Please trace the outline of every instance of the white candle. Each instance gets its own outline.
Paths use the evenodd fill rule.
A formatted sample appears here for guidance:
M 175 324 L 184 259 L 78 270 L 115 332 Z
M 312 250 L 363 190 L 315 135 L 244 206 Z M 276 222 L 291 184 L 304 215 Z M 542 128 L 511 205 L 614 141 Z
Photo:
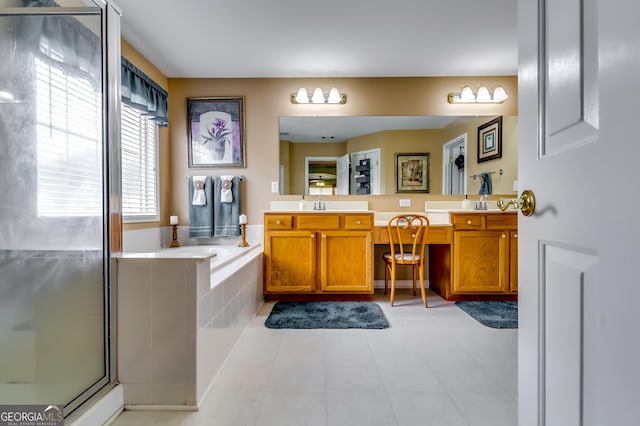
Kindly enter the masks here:
M 178 225 L 178 216 L 172 215 L 174 216 L 170 216 L 170 225 Z
M 239 217 L 239 224 L 247 224 L 247 215 L 245 214 L 241 214 Z

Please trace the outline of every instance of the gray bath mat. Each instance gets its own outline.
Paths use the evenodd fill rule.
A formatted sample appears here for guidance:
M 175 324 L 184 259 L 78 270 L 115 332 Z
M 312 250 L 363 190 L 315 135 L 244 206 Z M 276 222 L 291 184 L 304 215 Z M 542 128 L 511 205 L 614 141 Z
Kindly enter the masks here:
M 278 302 L 274 306 L 269 316 L 265 322 L 265 327 L 280 329 L 284 328 L 293 329 L 346 329 L 350 328 L 377 329 L 387 328 L 389 325 L 379 305 L 371 302 Z
M 456 305 L 472 317 L 482 324 L 491 328 L 506 329 L 518 328 L 518 306 L 516 301 L 457 301 Z

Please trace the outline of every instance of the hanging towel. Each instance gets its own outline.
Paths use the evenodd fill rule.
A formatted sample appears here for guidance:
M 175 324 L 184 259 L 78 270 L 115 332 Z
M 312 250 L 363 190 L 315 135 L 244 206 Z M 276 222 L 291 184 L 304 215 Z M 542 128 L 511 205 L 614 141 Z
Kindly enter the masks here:
M 203 193 L 202 197 L 205 201 L 205 205 L 196 205 L 193 201 L 189 203 L 189 234 L 190 238 L 211 238 L 213 235 L 213 187 L 211 177 L 203 177 L 204 186 L 201 190 Z M 194 179 L 199 177 L 194 176 L 188 178 L 188 188 L 189 200 L 194 200 L 195 196 L 195 192 L 199 190 L 195 188 Z
M 479 178 L 480 176 L 481 182 L 479 193 L 481 195 L 488 195 L 492 194 L 492 188 L 491 179 L 488 173 L 480 173 Z
M 192 176 L 193 195 L 194 196 L 190 197 L 193 206 L 202 206 L 206 205 L 207 201 L 206 195 L 204 189 L 206 176 Z
M 232 192 L 233 184 L 233 180 L 234 176 L 220 176 L 221 182 L 220 201 L 223 203 L 229 203 L 233 202 L 233 196 Z
M 220 196 L 222 189 L 222 185 L 223 181 L 221 177 L 214 177 L 214 206 L 213 210 L 214 224 L 214 236 L 240 236 L 239 217 L 241 211 L 239 185 L 239 176 L 233 176 L 231 180 L 232 185 L 230 189 L 232 198 L 232 202 L 222 202 Z

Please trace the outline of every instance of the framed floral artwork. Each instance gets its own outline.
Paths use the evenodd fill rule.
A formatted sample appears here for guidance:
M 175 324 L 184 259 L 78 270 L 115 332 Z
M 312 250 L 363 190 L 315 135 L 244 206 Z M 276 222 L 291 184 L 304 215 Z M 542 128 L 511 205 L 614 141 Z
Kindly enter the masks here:
M 416 192 L 429 193 L 429 153 L 395 153 L 396 193 L 411 192 Z
M 502 116 L 499 117 L 484 124 L 478 127 L 478 163 L 502 157 Z
M 190 168 L 207 168 L 228 167 L 245 168 L 244 144 L 245 136 L 244 113 L 244 97 L 215 97 L 213 98 L 187 98 L 187 113 L 188 159 Z

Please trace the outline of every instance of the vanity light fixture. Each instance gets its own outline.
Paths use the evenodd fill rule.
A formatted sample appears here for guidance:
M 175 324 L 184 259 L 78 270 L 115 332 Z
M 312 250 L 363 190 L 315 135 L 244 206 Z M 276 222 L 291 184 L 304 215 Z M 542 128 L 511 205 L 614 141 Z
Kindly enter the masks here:
M 471 88 L 466 84 L 460 92 L 450 92 L 448 95 L 448 102 L 452 104 L 465 103 L 503 103 L 508 97 L 503 87 L 499 86 L 495 88 L 492 95 L 486 86 L 479 86 L 477 94 L 474 94 Z
M 300 88 L 296 93 L 291 95 L 291 104 L 345 104 L 347 99 L 346 94 L 339 92 L 337 88 L 333 87 L 326 96 L 321 88 L 317 87 L 310 98 L 306 88 Z

